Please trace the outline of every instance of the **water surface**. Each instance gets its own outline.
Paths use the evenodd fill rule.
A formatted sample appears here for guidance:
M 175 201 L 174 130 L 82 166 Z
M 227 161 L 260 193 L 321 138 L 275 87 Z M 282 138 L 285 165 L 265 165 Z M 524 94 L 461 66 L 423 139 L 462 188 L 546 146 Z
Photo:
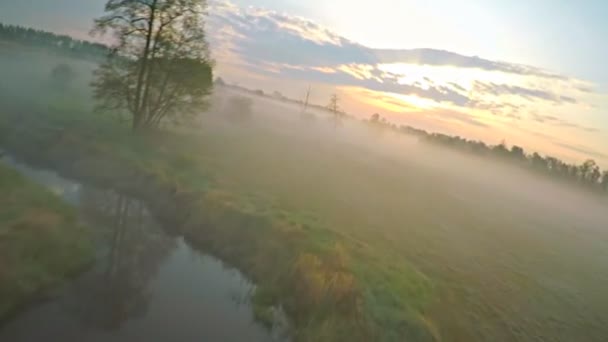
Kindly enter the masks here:
M 143 203 L 110 190 L 100 190 L 60 177 L 52 172 L 33 169 L 6 157 L 4 159 L 29 178 L 48 187 L 67 201 L 77 207 L 81 218 L 93 230 L 96 247 L 96 262 L 92 269 L 54 292 L 49 299 L 26 310 L 0 328 L 0 341 L 189 341 L 273 341 L 285 340 L 280 328 L 267 329 L 255 322 L 249 301 L 254 285 L 236 270 L 228 268 L 219 260 L 194 250 L 180 237 L 168 235 L 150 214 Z

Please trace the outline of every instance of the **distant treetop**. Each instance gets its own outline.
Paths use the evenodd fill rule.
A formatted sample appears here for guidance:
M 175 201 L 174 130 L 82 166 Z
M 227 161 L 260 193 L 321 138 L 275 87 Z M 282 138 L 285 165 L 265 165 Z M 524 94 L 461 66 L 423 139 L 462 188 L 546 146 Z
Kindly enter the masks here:
M 608 170 L 602 171 L 594 160 L 588 159 L 579 165 L 567 163 L 554 156 L 543 156 L 536 152 L 528 153 L 522 147 L 514 145 L 509 148 L 504 138 L 498 145 L 489 145 L 481 141 L 467 139 L 462 137 L 430 132 L 426 130 L 404 125 L 399 126 L 381 117 L 378 113 L 374 113 L 365 121 L 373 127 L 379 127 L 414 136 L 419 140 L 435 145 L 439 145 L 484 157 L 493 157 L 536 172 L 544 174 L 563 181 L 568 182 L 599 193 L 608 194 Z
M 66 35 L 61 35 L 36 29 L 4 24 L 0 23 L 0 41 L 7 41 L 47 48 L 61 53 L 65 53 L 80 58 L 102 58 L 109 52 L 109 48 L 101 43 L 97 43 L 75 39 Z

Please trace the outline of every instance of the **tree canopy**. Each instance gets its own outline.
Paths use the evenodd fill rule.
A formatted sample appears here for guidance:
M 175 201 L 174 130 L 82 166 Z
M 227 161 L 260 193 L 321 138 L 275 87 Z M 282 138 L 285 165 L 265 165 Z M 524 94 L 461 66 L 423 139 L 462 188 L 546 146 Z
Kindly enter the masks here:
M 378 113 L 374 113 L 366 120 L 372 127 L 380 127 L 415 136 L 420 140 L 433 144 L 451 148 L 483 157 L 491 157 L 499 159 L 557 179 L 581 186 L 596 192 L 608 194 L 608 170 L 602 171 L 599 165 L 592 159 L 587 159 L 581 165 L 570 164 L 552 156 L 543 156 L 537 152 L 527 153 L 522 147 L 514 145 L 509 148 L 504 140 L 496 145 L 489 145 L 481 141 L 471 140 L 462 137 L 430 132 L 409 126 L 399 126 L 381 117 Z
M 504 141 L 499 144 L 494 146 L 488 145 L 480 141 L 469 140 L 459 137 L 436 133 L 430 133 L 424 130 L 418 129 L 408 126 L 400 126 L 399 131 L 406 133 L 416 135 L 422 140 L 432 143 L 453 148 L 472 153 L 477 155 L 495 157 L 511 162 L 517 165 L 527 167 L 534 171 L 546 174 L 558 179 L 571 182 L 585 187 L 589 189 L 608 192 L 608 170 L 602 172 L 600 168 L 594 160 L 588 159 L 579 165 L 573 164 L 569 164 L 556 157 L 550 156 L 543 156 L 536 152 L 527 155 L 523 148 L 515 145 L 509 149 Z M 373 122 L 374 118 L 373 115 L 369 122 Z
M 81 58 L 90 58 L 97 59 L 105 57 L 109 51 L 106 45 L 98 43 L 75 39 L 65 35 L 61 35 L 36 29 L 4 24 L 0 23 L 0 40 L 43 47 L 62 53 Z
M 210 59 L 204 29 L 204 23 L 206 4 L 205 0 L 109 0 L 105 7 L 106 15 L 96 20 L 94 32 L 102 33 L 111 32 L 116 42 L 108 59 L 96 72 L 96 79 L 93 83 L 96 97 L 100 103 L 99 109 L 112 110 L 125 110 L 130 114 L 133 129 L 159 125 L 164 119 L 179 120 L 204 108 L 206 104 L 206 95 L 210 94 L 213 82 L 212 63 Z

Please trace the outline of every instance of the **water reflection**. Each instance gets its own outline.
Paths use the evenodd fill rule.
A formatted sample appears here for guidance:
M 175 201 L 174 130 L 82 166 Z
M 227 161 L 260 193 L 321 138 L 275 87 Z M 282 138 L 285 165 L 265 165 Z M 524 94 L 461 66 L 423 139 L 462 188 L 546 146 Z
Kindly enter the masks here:
M 175 239 L 166 235 L 149 214 L 143 203 L 111 191 L 101 191 L 85 187 L 81 193 L 81 207 L 91 224 L 95 225 L 96 231 L 99 235 L 100 253 L 99 260 L 94 270 L 83 279 L 83 284 L 75 289 L 77 293 L 75 306 L 79 315 L 86 324 L 109 330 L 119 329 L 128 320 L 144 316 L 147 312 L 151 295 L 148 283 L 156 275 L 160 264 L 176 246 Z
M 287 340 L 282 329 L 270 332 L 254 321 L 248 299 L 254 286 L 236 270 L 226 269 L 221 261 L 192 249 L 182 238 L 167 235 L 141 202 L 109 190 L 100 190 L 65 179 L 51 172 L 29 168 L 12 160 L 7 161 L 31 179 L 55 191 L 79 209 L 81 219 L 93 230 L 97 259 L 92 269 L 68 284 L 49 300 L 26 311 L 0 328 L 0 341 L 109 341 L 260 341 Z

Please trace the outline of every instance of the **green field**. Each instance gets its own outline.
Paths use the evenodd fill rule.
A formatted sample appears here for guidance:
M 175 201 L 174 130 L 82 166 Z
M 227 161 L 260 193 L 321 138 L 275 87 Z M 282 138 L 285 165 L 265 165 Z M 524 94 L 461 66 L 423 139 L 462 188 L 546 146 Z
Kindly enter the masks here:
M 89 239 L 89 232 L 79 224 L 73 210 L 50 191 L 27 180 L 5 164 L 0 162 L 0 218 L 0 321 L 27 302 L 38 298 L 43 291 L 66 280 L 69 276 L 81 270 L 92 261 L 92 246 Z
M 603 341 L 608 334 L 608 297 L 603 289 L 608 282 L 608 242 L 606 202 L 520 170 L 427 146 L 410 137 L 379 131 L 352 120 L 337 128 L 327 122 L 320 112 L 314 121 L 302 121 L 297 109 L 259 99 L 255 102 L 251 120 L 238 122 L 224 119 L 224 108 L 236 94 L 218 88 L 211 107 L 195 124 L 136 134 L 112 117 L 93 112 L 86 86 L 92 65 L 82 61 L 70 61 L 80 76 L 70 91 L 57 92 L 43 82 L 59 57 L 41 57 L 34 53 L 12 50 L 8 56 L 0 55 L 0 68 L 10 76 L 0 84 L 0 104 L 0 145 L 25 159 L 50 166 L 67 174 L 131 192 L 143 199 L 188 240 L 203 247 L 244 272 L 259 285 L 254 308 L 261 321 L 268 317 L 268 306 L 281 303 L 294 323 L 294 336 L 301 341 L 404 340 L 487 341 Z

